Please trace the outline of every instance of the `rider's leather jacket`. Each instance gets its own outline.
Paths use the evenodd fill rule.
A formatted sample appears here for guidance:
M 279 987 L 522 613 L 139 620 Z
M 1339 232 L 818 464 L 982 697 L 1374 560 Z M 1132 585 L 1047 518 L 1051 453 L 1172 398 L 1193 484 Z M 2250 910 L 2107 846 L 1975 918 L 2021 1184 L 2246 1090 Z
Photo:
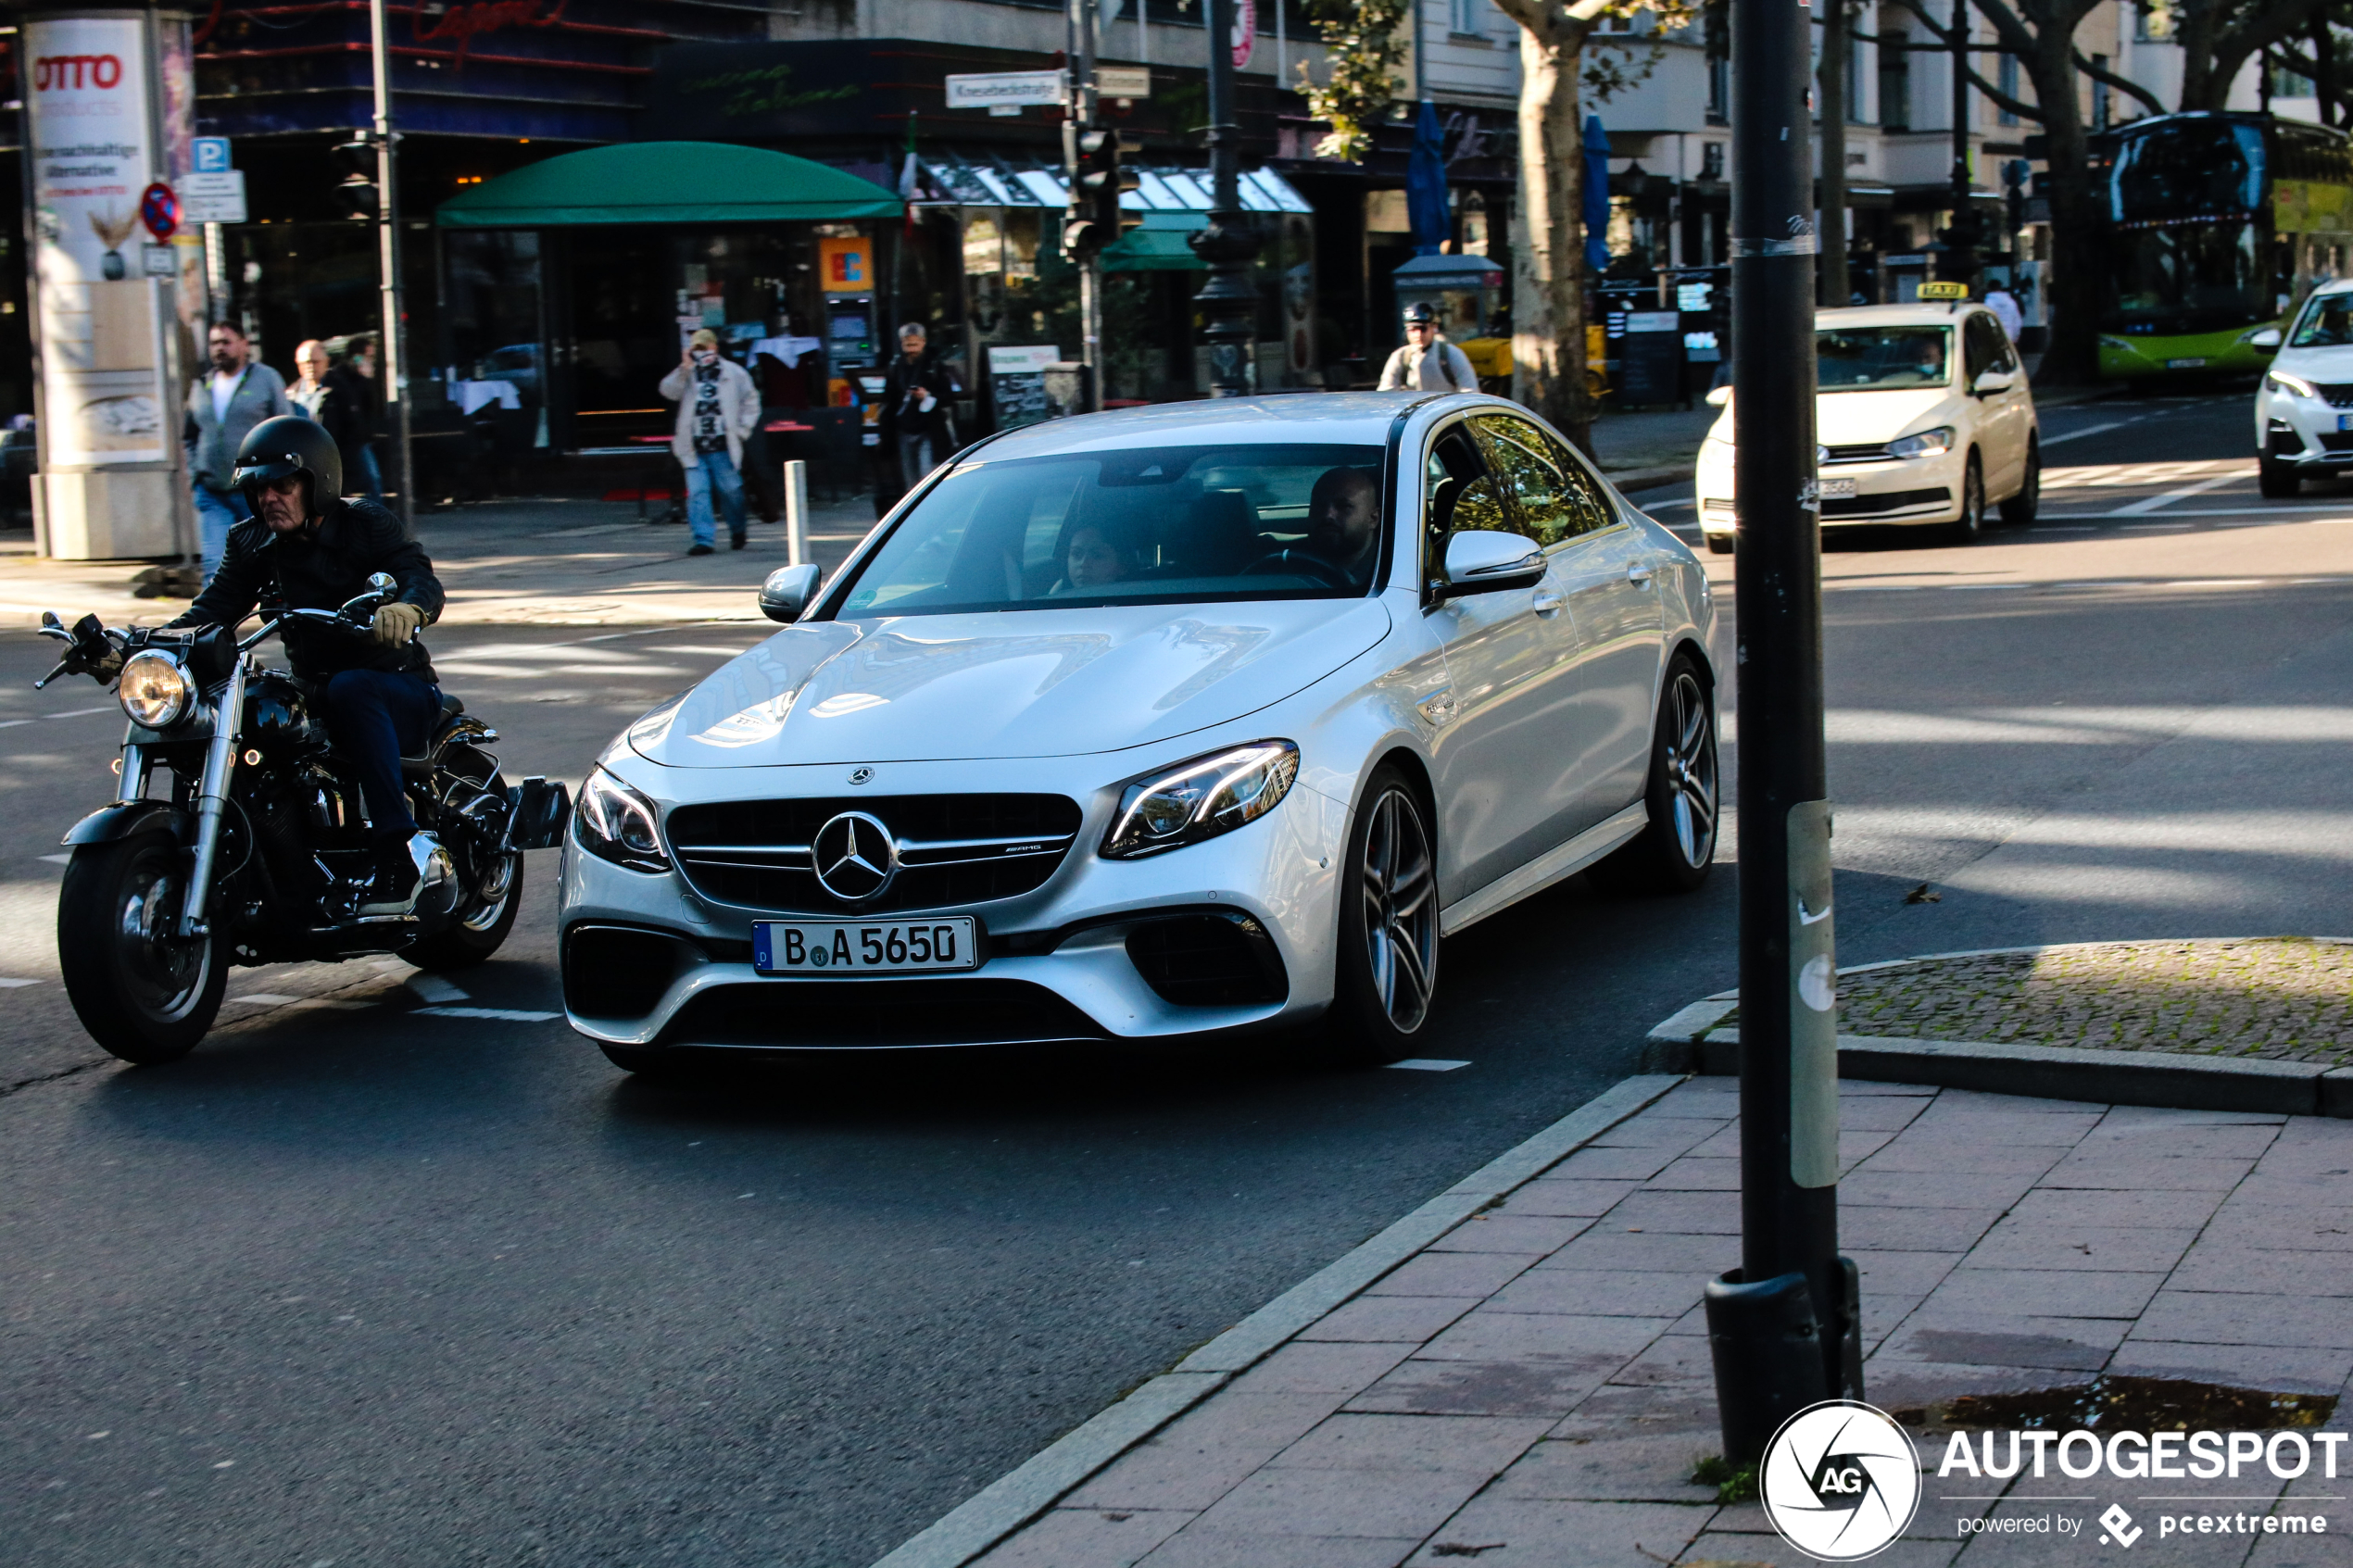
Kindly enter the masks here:
M 251 613 L 272 586 L 287 608 L 334 609 L 367 590 L 367 578 L 377 571 L 390 573 L 399 585 L 396 597 L 423 608 L 429 624 L 437 620 L 446 597 L 426 554 L 404 531 L 398 517 L 382 504 L 363 498 L 340 498 L 330 503 L 318 521 L 298 534 L 278 535 L 258 518 L 232 529 L 220 566 L 187 611 L 169 624 L 174 627 L 216 624 L 233 628 Z M 422 640 L 396 647 L 289 621 L 282 636 L 295 673 L 315 681 L 351 668 L 410 672 L 435 679 Z

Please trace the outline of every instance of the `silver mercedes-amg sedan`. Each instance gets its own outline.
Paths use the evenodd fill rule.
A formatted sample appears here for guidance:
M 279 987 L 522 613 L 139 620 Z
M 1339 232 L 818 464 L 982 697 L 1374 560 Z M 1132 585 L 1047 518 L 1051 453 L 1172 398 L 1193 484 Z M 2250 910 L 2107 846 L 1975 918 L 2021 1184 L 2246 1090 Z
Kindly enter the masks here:
M 580 796 L 562 865 L 560 930 L 567 1016 L 622 1068 L 655 1073 L 725 1051 L 1076 1042 L 1105 1046 L 1320 1024 L 1329 1049 L 1371 1062 L 1412 1055 L 1440 994 L 1440 941 L 1581 870 L 1615 890 L 1690 891 L 1710 869 L 1719 810 L 1710 586 L 1692 552 L 1618 495 L 1557 433 L 1520 407 L 1484 395 L 1400 393 L 1285 396 L 1165 406 L 1048 422 L 980 442 L 933 473 L 822 583 L 815 567 L 784 568 L 761 590 L 761 608 L 786 627 L 631 725 L 599 758 Z

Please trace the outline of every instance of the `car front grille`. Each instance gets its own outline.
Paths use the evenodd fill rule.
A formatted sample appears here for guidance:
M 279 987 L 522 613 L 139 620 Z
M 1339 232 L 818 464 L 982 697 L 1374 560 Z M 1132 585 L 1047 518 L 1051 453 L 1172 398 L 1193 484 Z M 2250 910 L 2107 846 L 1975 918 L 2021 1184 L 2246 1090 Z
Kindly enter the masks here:
M 713 902 L 751 909 L 840 916 L 969 906 L 1020 896 L 1044 884 L 1067 854 L 1083 816 L 1076 801 L 1054 795 L 976 794 L 737 801 L 677 807 L 665 822 L 673 854 L 690 886 Z M 900 869 L 880 897 L 859 904 L 837 898 L 817 882 L 811 847 L 824 823 L 846 811 L 859 811 L 881 821 L 897 845 Z
M 1882 460 L 1890 456 L 1884 444 L 1862 444 L 1858 445 L 1833 445 L 1826 446 L 1820 461 L 1824 464 L 1854 463 Z
M 2314 390 L 2332 407 L 2342 408 L 2353 408 L 2353 383 L 2314 383 Z
M 2322 433 L 2316 437 L 2322 450 L 2331 453 L 2342 453 L 2353 451 L 2353 433 Z
M 777 981 L 712 987 L 691 999 L 662 1032 L 665 1045 L 818 1049 L 1028 1044 L 1106 1039 L 1109 1035 L 1088 1015 L 1047 988 L 1026 981 L 971 977 L 909 980 Z
M 1820 504 L 1823 518 L 1869 516 L 1925 506 L 1949 504 L 1952 493 L 1944 486 L 1897 492 L 1873 494 L 1826 500 Z

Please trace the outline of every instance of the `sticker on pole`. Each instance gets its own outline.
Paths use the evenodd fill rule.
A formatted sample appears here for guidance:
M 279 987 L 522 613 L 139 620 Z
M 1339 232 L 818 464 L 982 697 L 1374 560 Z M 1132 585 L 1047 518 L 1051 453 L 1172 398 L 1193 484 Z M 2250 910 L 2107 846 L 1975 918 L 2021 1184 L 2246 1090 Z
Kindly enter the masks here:
M 1758 1476 L 1759 1494 L 1768 1519 L 1786 1541 L 1808 1556 L 1823 1562 L 1848 1562 L 1869 1558 L 1897 1539 L 1912 1521 L 1922 1493 L 1919 1462 L 1911 1438 L 1898 1424 L 1878 1409 L 1856 1401 L 1833 1400 L 1811 1405 L 1785 1422 L 1767 1448 Z

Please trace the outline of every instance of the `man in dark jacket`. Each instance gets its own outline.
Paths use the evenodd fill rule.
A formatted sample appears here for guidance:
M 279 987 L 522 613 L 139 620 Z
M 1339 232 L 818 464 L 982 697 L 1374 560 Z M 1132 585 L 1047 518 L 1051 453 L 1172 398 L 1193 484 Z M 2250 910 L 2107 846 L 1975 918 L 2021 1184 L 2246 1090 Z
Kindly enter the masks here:
M 361 905 L 363 913 L 403 909 L 437 844 L 412 819 L 402 786 L 398 759 L 423 749 L 441 707 L 428 652 L 414 634 L 439 615 L 445 596 L 423 549 L 406 536 L 398 518 L 377 501 L 341 498 L 341 461 L 334 442 L 319 424 L 288 415 L 256 425 L 238 452 L 235 478 L 257 516 L 232 530 L 222 561 L 197 599 L 171 626 L 237 626 L 272 588 L 287 608 L 334 609 L 368 590 L 368 577 L 381 571 L 396 579 L 396 596 L 376 609 L 371 632 L 360 635 L 290 620 L 281 635 L 295 674 L 312 684 L 335 746 L 359 776 L 377 852 L 377 879 Z
M 897 456 L 901 490 L 913 487 L 950 454 L 953 445 L 950 421 L 952 401 L 962 391 L 952 372 L 928 356 L 926 329 L 911 321 L 900 327 L 900 353 L 888 369 L 877 428 L 884 454 Z

